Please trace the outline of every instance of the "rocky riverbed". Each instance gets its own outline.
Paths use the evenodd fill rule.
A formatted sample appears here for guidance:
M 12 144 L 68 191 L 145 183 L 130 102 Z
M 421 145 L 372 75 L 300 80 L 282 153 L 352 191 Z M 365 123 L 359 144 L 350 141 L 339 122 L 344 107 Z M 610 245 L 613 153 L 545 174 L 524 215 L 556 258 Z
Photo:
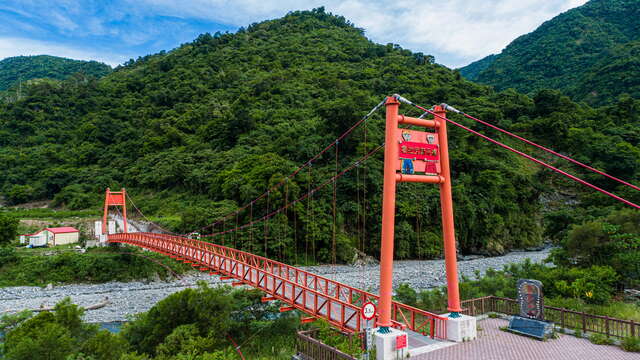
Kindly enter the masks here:
M 85 312 L 85 320 L 92 322 L 104 322 L 125 321 L 132 315 L 146 311 L 159 301 L 173 293 L 191 287 L 196 287 L 197 280 L 205 280 L 212 286 L 229 283 L 203 273 L 193 273 L 180 279 L 166 282 L 162 281 L 94 284 L 79 284 L 59 286 L 37 287 L 14 287 L 0 288 L 0 314 L 11 311 L 49 307 L 67 296 L 71 297 L 72 301 L 82 306 L 88 306 L 103 302 L 107 297 L 111 304 L 101 308 Z M 396 261 L 394 269 L 394 286 L 405 282 L 418 289 L 426 289 L 445 285 L 444 260 L 427 260 L 425 261 Z M 309 271 L 349 285 L 374 292 L 378 290 L 378 265 L 353 266 L 343 265 L 334 266 L 325 265 L 303 268 Z M 533 262 L 542 262 L 549 254 L 549 249 L 539 251 L 527 252 L 514 252 L 503 256 L 476 259 L 458 262 L 460 274 L 473 277 L 476 270 L 483 274 L 488 268 L 501 269 L 504 265 L 521 262 L 528 258 Z

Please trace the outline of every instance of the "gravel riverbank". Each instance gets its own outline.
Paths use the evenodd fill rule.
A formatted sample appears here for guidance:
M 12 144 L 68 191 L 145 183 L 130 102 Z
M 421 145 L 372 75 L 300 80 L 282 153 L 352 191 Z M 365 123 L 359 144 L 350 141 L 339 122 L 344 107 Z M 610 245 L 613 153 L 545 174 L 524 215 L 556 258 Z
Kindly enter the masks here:
M 90 322 L 103 322 L 124 321 L 131 315 L 146 311 L 159 301 L 173 293 L 191 287 L 195 287 L 198 280 L 205 280 L 213 287 L 230 281 L 221 282 L 218 277 L 212 277 L 203 273 L 196 273 L 185 276 L 181 280 L 145 282 L 134 282 L 122 283 L 116 282 L 101 284 L 76 284 L 45 288 L 35 287 L 14 287 L 0 288 L 0 314 L 9 311 L 31 309 L 50 306 L 67 296 L 71 297 L 72 301 L 82 306 L 87 306 L 99 303 L 108 298 L 111 303 L 103 308 L 86 312 L 85 319 Z M 418 289 L 426 289 L 445 285 L 444 260 L 427 260 L 425 261 L 396 261 L 394 269 L 394 286 L 405 282 Z M 309 271 L 360 288 L 374 292 L 378 291 L 378 265 L 354 266 L 341 265 L 337 266 L 325 265 L 304 268 Z M 476 270 L 483 273 L 489 268 L 500 269 L 507 264 L 521 262 L 528 258 L 533 262 L 542 262 L 549 254 L 549 249 L 539 251 L 510 253 L 504 256 L 477 259 L 459 262 L 459 272 L 472 278 Z

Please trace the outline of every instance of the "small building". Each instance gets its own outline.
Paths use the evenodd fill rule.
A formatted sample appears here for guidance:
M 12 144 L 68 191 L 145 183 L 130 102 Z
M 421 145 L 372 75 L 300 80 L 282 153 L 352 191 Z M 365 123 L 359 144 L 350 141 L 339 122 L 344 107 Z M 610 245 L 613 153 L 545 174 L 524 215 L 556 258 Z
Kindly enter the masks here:
M 56 227 L 54 228 L 46 228 L 36 233 L 20 235 L 20 244 L 28 244 L 33 247 L 54 246 L 79 242 L 79 230 L 72 227 Z

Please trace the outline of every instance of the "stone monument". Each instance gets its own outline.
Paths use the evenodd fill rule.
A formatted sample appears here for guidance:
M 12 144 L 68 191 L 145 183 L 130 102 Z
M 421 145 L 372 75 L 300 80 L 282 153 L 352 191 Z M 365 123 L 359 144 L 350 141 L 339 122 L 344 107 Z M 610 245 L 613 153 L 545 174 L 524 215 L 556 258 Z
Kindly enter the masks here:
M 517 282 L 518 294 L 518 301 L 520 310 L 519 315 L 514 315 L 509 324 L 509 330 L 516 333 L 540 339 L 544 339 L 550 336 L 553 331 L 553 323 L 544 321 L 544 311 L 543 294 L 542 290 L 543 286 L 540 281 L 527 279 L 521 279 Z

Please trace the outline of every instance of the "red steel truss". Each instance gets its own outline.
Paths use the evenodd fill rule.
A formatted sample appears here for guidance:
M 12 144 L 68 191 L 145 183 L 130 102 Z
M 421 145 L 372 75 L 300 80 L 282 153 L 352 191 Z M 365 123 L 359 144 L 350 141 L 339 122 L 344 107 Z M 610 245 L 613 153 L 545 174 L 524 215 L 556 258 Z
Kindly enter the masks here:
M 123 243 L 145 248 L 191 264 L 201 270 L 235 280 L 234 285 L 241 283 L 259 289 L 268 294 L 267 300 L 280 300 L 286 304 L 284 310 L 297 309 L 316 318 L 322 318 L 346 332 L 361 332 L 366 324 L 360 314 L 360 307 L 368 301 L 378 301 L 378 296 L 364 291 L 288 265 L 246 252 L 223 246 L 178 236 L 152 233 L 139 232 L 112 234 L 108 235 L 108 241 L 112 243 Z M 393 300 L 392 305 L 392 327 L 409 330 L 438 339 L 446 339 L 446 318 Z

